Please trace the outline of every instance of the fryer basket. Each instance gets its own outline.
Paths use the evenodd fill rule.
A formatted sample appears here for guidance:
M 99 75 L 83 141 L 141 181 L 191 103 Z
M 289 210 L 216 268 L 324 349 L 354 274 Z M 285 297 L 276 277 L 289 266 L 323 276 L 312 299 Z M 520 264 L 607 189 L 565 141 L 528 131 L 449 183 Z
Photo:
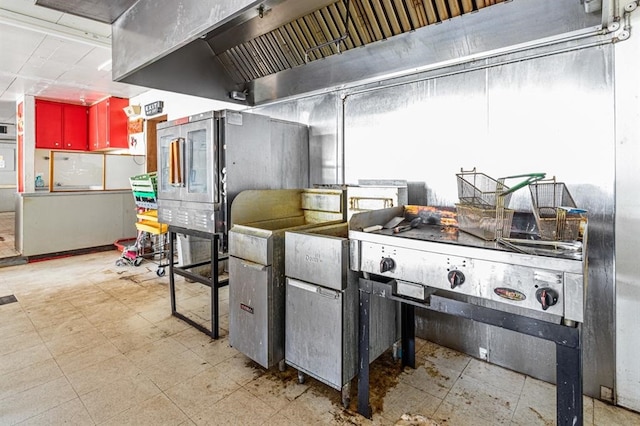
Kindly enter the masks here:
M 498 197 L 504 192 L 509 190 L 509 187 L 504 185 L 504 179 L 500 180 L 495 179 L 483 173 L 476 172 L 475 168 L 469 171 L 462 170 L 457 174 L 458 196 L 461 204 L 477 206 L 495 207 L 498 202 Z M 512 193 L 508 193 L 503 196 L 504 206 L 508 206 Z
M 458 224 L 460 229 L 470 234 L 488 241 L 491 241 L 510 236 L 511 228 L 514 212 L 514 210 L 502 208 L 502 209 L 464 204 L 456 204 L 456 209 Z M 499 214 L 501 209 L 502 216 Z
M 556 182 L 555 177 L 549 181 L 545 181 L 539 182 L 529 185 L 534 215 L 541 239 L 546 240 L 579 240 L 581 224 L 584 219 L 584 214 L 570 211 L 577 208 L 574 200 L 564 183 Z

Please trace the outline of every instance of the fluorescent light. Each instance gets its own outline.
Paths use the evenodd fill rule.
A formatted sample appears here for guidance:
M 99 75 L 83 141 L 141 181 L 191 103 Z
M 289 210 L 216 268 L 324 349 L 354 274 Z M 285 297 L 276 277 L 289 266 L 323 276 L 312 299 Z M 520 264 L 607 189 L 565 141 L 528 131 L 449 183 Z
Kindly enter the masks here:
M 0 8 L 0 24 L 11 26 L 52 36 L 93 46 L 110 49 L 111 47 L 111 40 L 106 37 L 51 22 Z
M 97 69 L 100 71 L 111 71 L 112 65 L 112 60 L 110 59 L 106 61 L 98 66 Z

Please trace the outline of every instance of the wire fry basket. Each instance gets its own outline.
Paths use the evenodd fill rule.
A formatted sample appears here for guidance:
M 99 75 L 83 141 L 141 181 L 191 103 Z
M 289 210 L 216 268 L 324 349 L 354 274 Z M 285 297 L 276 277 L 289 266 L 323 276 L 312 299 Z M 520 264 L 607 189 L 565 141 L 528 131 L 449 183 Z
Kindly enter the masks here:
M 461 170 L 457 175 L 458 195 L 461 204 L 467 205 L 493 207 L 497 206 L 499 194 L 510 189 L 504 185 L 504 178 L 501 182 L 483 173 L 476 172 L 476 167 L 468 171 Z M 508 206 L 511 198 L 511 192 L 503 196 L 504 206 Z
M 478 173 L 475 168 L 470 171 L 461 170 L 457 175 L 460 204 L 456 204 L 459 228 L 464 231 L 480 238 L 490 241 L 495 240 L 499 241 L 510 236 L 512 220 L 515 212 L 507 208 L 513 192 L 543 178 L 545 173 L 535 173 L 512 176 L 496 179 L 491 178 L 483 173 Z M 505 185 L 505 179 L 526 178 L 511 188 Z
M 500 209 L 495 208 L 462 204 L 456 204 L 456 210 L 459 229 L 460 229 L 470 234 L 488 241 L 493 241 L 503 237 L 509 237 L 514 213 L 514 210 L 503 208 L 500 216 L 497 211 Z
M 548 181 L 544 181 L 532 184 L 529 186 L 533 208 L 533 212 L 541 239 L 546 240 L 580 240 L 580 230 L 582 221 L 585 220 L 584 213 L 578 209 L 569 191 L 564 183 L 556 182 L 555 177 Z

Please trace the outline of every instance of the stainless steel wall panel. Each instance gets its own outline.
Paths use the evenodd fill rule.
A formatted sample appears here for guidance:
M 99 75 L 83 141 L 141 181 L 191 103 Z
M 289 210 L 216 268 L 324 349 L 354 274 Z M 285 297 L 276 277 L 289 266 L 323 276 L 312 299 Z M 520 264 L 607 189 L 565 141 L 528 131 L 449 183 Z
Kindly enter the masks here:
M 614 124 L 612 63 L 612 45 L 607 45 L 549 56 L 365 92 L 347 91 L 344 110 L 345 169 L 347 181 L 374 176 L 378 178 L 404 178 L 428 183 L 428 204 L 453 205 L 457 198 L 455 174 L 461 167 L 477 169 L 498 177 L 530 172 L 545 172 L 566 182 L 579 206 L 589 210 L 589 286 L 584 327 L 584 388 L 587 395 L 600 396 L 600 386 L 613 387 L 614 366 L 613 347 L 613 240 Z M 499 330 L 491 330 L 483 344 L 489 345 L 493 362 L 553 382 L 553 369 L 548 369 L 547 360 L 554 355 L 532 338 L 523 338 L 523 343 L 505 353 L 495 349 L 510 346 L 506 341 L 511 338 Z M 431 327 L 433 314 L 424 313 L 424 320 L 431 325 L 418 331 L 425 337 L 475 355 L 478 349 L 469 345 L 478 329 L 462 320 L 437 316 L 449 326 Z M 527 193 L 519 192 L 511 202 L 519 208 L 531 208 Z M 579 108 L 597 104 L 600 108 Z M 459 342 L 452 342 L 451 332 Z
M 309 125 L 309 157 L 310 161 L 309 168 L 310 172 L 309 185 L 342 183 L 342 153 L 339 134 L 340 110 L 341 101 L 339 95 L 335 93 L 329 93 L 321 95 L 281 102 L 254 108 L 251 111 L 278 119 L 279 118 L 303 123 Z
M 637 82 L 640 71 L 640 38 L 635 31 L 629 40 L 615 45 L 616 119 L 616 137 L 615 224 L 615 271 L 616 313 L 615 317 L 616 331 L 616 383 L 615 398 L 617 403 L 633 410 L 640 411 L 640 363 L 637 358 L 640 351 L 640 329 L 638 325 L 640 301 L 640 263 L 637 258 L 640 251 L 640 241 L 638 237 L 640 228 L 640 198 L 638 194 L 640 186 L 640 174 L 638 168 L 640 161 L 640 87 Z M 632 28 L 636 31 L 640 26 L 640 15 L 637 10 L 630 16 Z
M 270 137 L 272 153 L 272 161 L 270 166 L 272 189 L 285 188 L 307 187 L 309 184 L 309 154 L 308 135 L 309 131 L 307 125 L 271 119 L 270 124 Z

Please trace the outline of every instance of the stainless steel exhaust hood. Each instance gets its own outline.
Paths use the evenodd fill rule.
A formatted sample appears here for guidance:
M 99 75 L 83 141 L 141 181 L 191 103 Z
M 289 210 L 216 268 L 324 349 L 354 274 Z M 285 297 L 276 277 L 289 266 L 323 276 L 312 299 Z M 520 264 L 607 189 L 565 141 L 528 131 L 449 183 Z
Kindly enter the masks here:
M 118 81 L 215 99 L 256 105 L 287 97 L 359 83 L 389 75 L 413 72 L 466 59 L 476 59 L 487 53 L 569 33 L 601 27 L 602 19 L 599 13 L 588 13 L 579 0 L 318 0 L 311 1 L 275 0 L 266 2 L 197 0 L 140 0 L 113 23 L 113 77 Z M 229 96 L 233 92 L 247 96 L 245 101 L 240 101 L 244 96 Z

